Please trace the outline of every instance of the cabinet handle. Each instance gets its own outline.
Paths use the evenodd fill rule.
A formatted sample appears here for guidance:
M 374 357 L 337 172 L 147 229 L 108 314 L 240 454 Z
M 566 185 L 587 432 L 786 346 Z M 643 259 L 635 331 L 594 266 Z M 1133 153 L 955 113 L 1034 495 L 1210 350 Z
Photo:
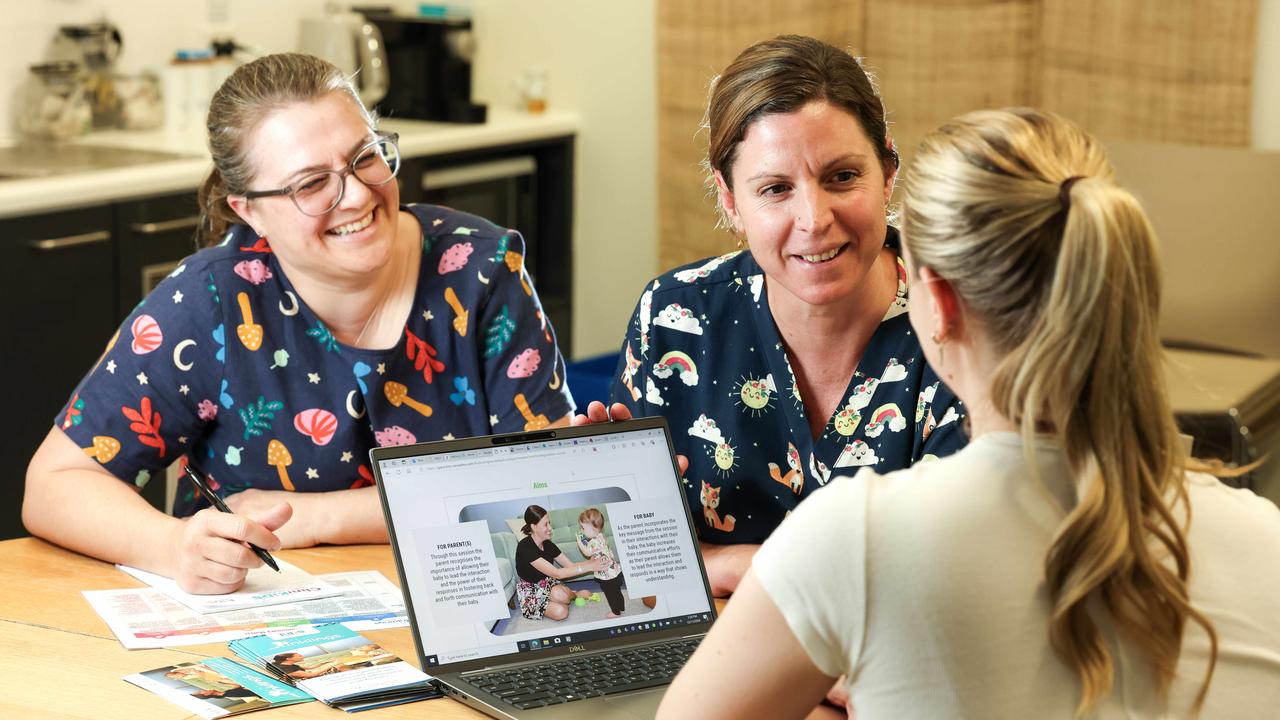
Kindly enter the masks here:
M 188 217 L 165 221 L 142 223 L 136 223 L 129 225 L 132 231 L 140 234 L 149 235 L 185 229 L 194 229 L 200 224 L 200 215 Z
M 42 251 L 55 251 L 80 246 L 109 241 L 112 234 L 106 230 L 101 230 L 87 233 L 59 238 L 29 241 L 28 244 L 31 248 Z
M 534 174 L 537 169 L 536 162 L 532 156 L 519 156 L 510 158 L 431 170 L 424 172 L 421 181 L 422 189 L 429 191 L 497 180 L 512 179 Z

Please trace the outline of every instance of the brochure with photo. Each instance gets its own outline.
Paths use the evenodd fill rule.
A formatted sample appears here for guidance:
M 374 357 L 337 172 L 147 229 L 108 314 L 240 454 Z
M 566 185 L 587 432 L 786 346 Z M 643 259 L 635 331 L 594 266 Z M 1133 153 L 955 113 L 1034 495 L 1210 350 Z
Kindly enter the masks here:
M 284 683 L 225 658 L 209 658 L 204 661 L 167 666 L 124 677 L 124 680 L 153 693 L 202 718 L 217 718 L 275 707 L 311 701 L 312 697 Z
M 350 711 L 435 697 L 440 695 L 429 676 L 365 637 L 339 624 L 330 624 L 265 634 L 231 642 L 228 646 L 235 654 L 327 704 Z

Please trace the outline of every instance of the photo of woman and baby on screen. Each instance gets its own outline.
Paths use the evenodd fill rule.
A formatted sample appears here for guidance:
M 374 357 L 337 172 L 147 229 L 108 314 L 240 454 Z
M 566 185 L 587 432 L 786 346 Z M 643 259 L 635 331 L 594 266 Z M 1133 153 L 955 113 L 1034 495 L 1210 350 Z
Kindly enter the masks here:
M 629 495 L 618 487 L 472 506 L 462 510 L 463 520 L 487 519 L 510 617 L 496 621 L 489 632 L 499 636 L 528 632 L 563 623 L 576 624 L 646 614 L 656 606 L 656 596 L 633 598 L 627 593 L 625 575 L 608 514 L 608 503 L 630 501 Z

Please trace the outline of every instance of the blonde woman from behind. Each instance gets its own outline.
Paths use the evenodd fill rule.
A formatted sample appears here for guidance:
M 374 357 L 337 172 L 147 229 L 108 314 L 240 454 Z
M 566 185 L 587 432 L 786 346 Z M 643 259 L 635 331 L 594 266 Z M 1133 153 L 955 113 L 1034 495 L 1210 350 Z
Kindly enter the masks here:
M 909 315 L 929 360 L 969 409 L 972 443 L 950 458 L 881 476 L 869 471 L 833 482 L 822 491 L 825 502 L 803 504 L 767 540 L 725 612 L 667 694 L 660 716 L 797 717 L 805 715 L 837 676 L 845 675 L 857 718 L 910 717 L 1057 718 L 1167 717 L 1246 718 L 1270 716 L 1280 707 L 1280 509 L 1246 491 L 1232 489 L 1201 473 L 1180 448 L 1164 385 L 1157 325 L 1160 285 L 1158 242 L 1137 200 L 1117 184 L 1100 144 L 1062 118 L 1028 109 L 970 112 L 928 135 L 907 175 L 903 236 L 912 288 Z M 740 690 L 732 695 L 716 689 L 728 677 Z

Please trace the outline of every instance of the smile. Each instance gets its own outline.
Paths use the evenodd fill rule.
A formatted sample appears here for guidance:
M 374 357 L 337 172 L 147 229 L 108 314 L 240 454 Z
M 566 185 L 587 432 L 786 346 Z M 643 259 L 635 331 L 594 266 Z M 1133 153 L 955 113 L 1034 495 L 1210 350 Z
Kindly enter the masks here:
M 373 221 L 373 210 L 369 214 L 359 220 L 339 226 L 327 231 L 328 234 L 339 235 L 339 236 L 351 234 L 362 230 L 370 225 Z
M 824 263 L 834 258 L 842 252 L 844 244 L 829 251 L 820 254 L 808 255 L 799 255 L 800 258 L 809 263 Z

